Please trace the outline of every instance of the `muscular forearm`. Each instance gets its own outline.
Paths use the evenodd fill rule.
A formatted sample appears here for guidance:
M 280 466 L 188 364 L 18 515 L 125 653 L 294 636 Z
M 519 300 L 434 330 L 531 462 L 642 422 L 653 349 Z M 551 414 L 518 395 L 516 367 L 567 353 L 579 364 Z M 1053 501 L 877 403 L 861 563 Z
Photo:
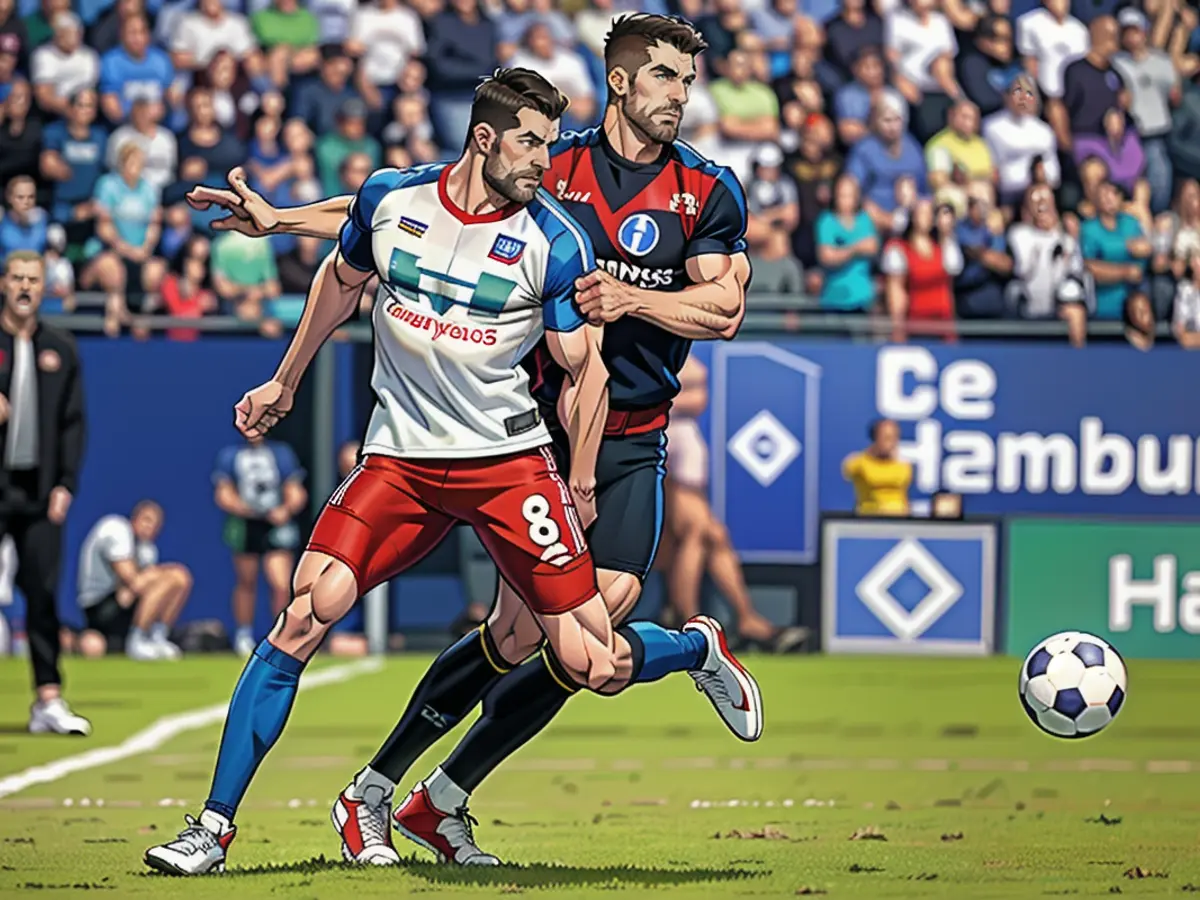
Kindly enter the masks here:
M 338 327 L 350 318 L 356 310 L 361 293 L 369 274 L 355 270 L 343 261 L 336 250 L 328 256 L 319 268 L 309 292 L 303 313 L 287 352 L 275 375 L 275 380 L 295 390 L 319 349 Z
M 718 280 L 692 285 L 679 292 L 637 291 L 637 301 L 631 315 L 652 323 L 676 335 L 693 340 L 732 339 L 740 326 L 744 310 L 744 291 L 737 285 Z
M 560 421 L 564 424 L 570 447 L 570 476 L 572 483 L 594 485 L 597 460 L 608 412 L 608 373 L 602 367 L 583 373 L 577 381 L 568 380 L 560 396 L 557 410 Z
M 596 465 L 608 411 L 608 373 L 601 355 L 603 329 L 592 326 L 586 326 L 569 335 L 553 335 L 548 342 L 552 355 L 567 374 L 557 407 L 559 419 L 567 434 L 570 448 L 570 478 L 573 485 L 594 486 Z
M 279 222 L 272 232 L 277 233 L 311 237 L 328 240 L 337 240 L 349 213 L 349 208 L 352 198 L 349 194 L 298 207 L 289 207 L 278 210 Z

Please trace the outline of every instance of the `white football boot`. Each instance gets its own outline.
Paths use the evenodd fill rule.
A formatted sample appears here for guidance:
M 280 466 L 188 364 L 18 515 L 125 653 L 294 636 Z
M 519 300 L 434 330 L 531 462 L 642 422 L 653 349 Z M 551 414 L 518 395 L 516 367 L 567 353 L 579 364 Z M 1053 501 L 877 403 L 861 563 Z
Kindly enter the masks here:
M 236 834 L 236 828 L 221 816 L 205 809 L 199 820 L 189 815 L 185 815 L 187 825 L 172 842 L 150 848 L 145 852 L 144 861 L 150 868 L 169 874 L 190 876 L 224 872 L 228 848 Z
M 392 843 L 390 817 L 394 786 L 388 779 L 366 768 L 338 797 L 331 810 L 331 820 L 342 841 L 343 858 L 353 863 L 384 866 L 399 864 L 400 858 Z
M 60 697 L 45 702 L 39 701 L 32 705 L 28 729 L 30 733 L 37 734 L 51 733 L 55 734 L 89 736 L 92 728 L 88 720 L 72 712 L 65 700 Z
M 700 668 L 689 672 L 699 690 L 705 693 L 722 719 L 735 736 L 745 741 L 755 741 L 762 735 L 763 717 L 761 695 L 757 683 L 728 648 L 722 626 L 715 620 L 703 614 L 690 618 L 683 626 L 682 631 L 697 631 L 704 635 L 708 645 L 707 657 Z

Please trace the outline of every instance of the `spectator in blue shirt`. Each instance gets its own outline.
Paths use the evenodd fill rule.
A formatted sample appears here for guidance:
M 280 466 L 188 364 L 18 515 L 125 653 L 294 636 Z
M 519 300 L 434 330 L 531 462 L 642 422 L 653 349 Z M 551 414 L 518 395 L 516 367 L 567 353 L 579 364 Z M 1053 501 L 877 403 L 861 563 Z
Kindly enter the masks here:
M 835 95 L 833 107 L 839 138 L 849 148 L 870 134 L 868 124 L 872 107 L 877 99 L 887 95 L 907 116 L 908 104 L 901 94 L 886 84 L 886 71 L 882 50 L 876 46 L 864 46 L 857 53 L 852 68 L 854 79 L 841 87 Z
M 834 185 L 832 209 L 821 212 L 816 223 L 817 257 L 824 274 L 820 303 L 822 308 L 840 311 L 864 311 L 872 305 L 876 294 L 871 272 L 871 262 L 878 257 L 880 246 L 877 231 L 868 214 L 861 209 L 859 184 L 851 175 L 843 174 Z
M 97 93 L 91 89 L 83 89 L 70 98 L 66 119 L 51 123 L 45 128 L 40 163 L 42 176 L 54 182 L 52 216 L 55 221 L 65 224 L 93 218 L 92 200 L 96 183 L 102 173 L 107 135 L 104 129 L 96 123 L 97 111 Z
M 1137 219 L 1121 210 L 1122 196 L 1119 187 L 1107 181 L 1100 186 L 1097 198 L 1097 215 L 1080 225 L 1080 241 L 1082 256 L 1096 283 L 1096 302 L 1094 318 L 1121 322 L 1127 301 L 1134 293 L 1145 293 L 1146 261 L 1152 254 L 1152 247 Z
M 491 72 L 498 64 L 496 53 L 496 26 L 482 11 L 477 0 L 452 0 L 444 11 L 425 22 L 428 72 L 427 87 L 437 98 L 430 111 L 439 146 L 445 148 L 462 147 L 469 125 L 473 94 L 481 73 Z
M 1003 217 L 994 207 L 992 186 L 984 181 L 968 185 L 967 215 L 957 222 L 956 237 L 964 257 L 964 267 L 955 280 L 956 311 L 961 319 L 1002 318 L 1007 310 L 1002 282 L 1012 273 L 1012 259 L 1007 255 Z
M 81 286 L 85 289 L 101 288 L 107 294 L 105 332 L 114 337 L 129 317 L 125 293 L 153 292 L 157 289 L 165 270 L 162 261 L 152 256 L 160 237 L 163 217 L 159 192 L 143 176 L 145 153 L 135 141 L 123 143 L 118 151 L 119 170 L 100 176 L 95 189 L 96 229 L 97 237 L 88 243 L 85 251 L 92 261 L 82 275 Z
M 36 205 L 36 184 L 30 176 L 18 176 L 8 183 L 5 194 L 7 209 L 0 221 L 0 259 L 13 251 L 26 250 L 42 253 L 46 250 L 48 217 L 46 211 Z
M 845 171 L 856 179 L 863 194 L 863 207 L 881 233 L 904 230 L 894 213 L 901 207 L 901 185 L 914 185 L 918 195 L 925 196 L 929 193 L 923 149 L 907 131 L 907 108 L 893 97 L 884 94 L 873 106 L 871 117 L 872 133 L 854 145 L 848 156 Z
M 346 101 L 361 99 L 349 82 L 354 70 L 353 62 L 340 45 L 326 45 L 321 48 L 322 61 L 318 80 L 306 83 L 297 89 L 292 113 L 303 120 L 313 132 L 319 135 L 335 130 L 338 111 Z
M 143 98 L 173 105 L 179 101 L 173 86 L 175 71 L 168 54 L 159 48 L 150 46 L 150 33 L 145 17 L 133 16 L 124 21 L 121 33 L 121 46 L 109 51 L 102 57 L 100 78 L 101 108 L 106 118 L 114 124 L 122 122 L 128 115 L 134 100 Z

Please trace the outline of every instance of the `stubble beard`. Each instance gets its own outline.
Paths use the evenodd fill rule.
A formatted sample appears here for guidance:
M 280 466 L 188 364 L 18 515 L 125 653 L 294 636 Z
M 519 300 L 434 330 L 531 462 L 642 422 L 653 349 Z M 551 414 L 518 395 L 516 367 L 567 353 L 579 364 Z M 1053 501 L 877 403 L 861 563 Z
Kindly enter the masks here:
M 531 168 L 511 171 L 506 174 L 500 175 L 500 161 L 498 153 L 488 154 L 483 171 L 483 178 L 488 188 L 512 203 L 527 204 L 534 198 L 542 180 L 537 169 Z M 535 179 L 530 187 L 520 183 L 518 179 L 527 178 Z

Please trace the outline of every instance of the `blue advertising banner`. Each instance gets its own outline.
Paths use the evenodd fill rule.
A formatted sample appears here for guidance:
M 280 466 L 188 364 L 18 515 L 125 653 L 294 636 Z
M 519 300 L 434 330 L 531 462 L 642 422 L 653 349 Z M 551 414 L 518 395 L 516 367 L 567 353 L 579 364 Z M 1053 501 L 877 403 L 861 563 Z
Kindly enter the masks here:
M 821 367 L 766 342 L 741 342 L 723 347 L 713 361 L 711 376 L 714 386 L 711 413 L 712 446 L 725 448 L 725 452 L 712 454 L 712 485 L 714 508 L 719 519 L 736 527 L 733 539 L 744 562 L 802 565 L 816 560 L 819 511 L 818 488 L 820 453 L 819 439 Z
M 997 575 L 996 526 L 988 524 L 871 519 L 825 521 L 823 536 L 822 563 L 822 612 L 823 646 L 826 652 L 892 653 L 935 655 L 985 655 L 993 649 Z
M 1200 376 L 1200 356 L 1175 347 L 1161 347 L 1149 355 L 1121 345 L 1093 345 L 1082 351 L 1054 344 L 882 345 L 784 340 L 695 346 L 697 355 L 710 369 L 712 398 L 707 427 L 710 436 L 713 503 L 747 561 L 759 555 L 804 557 L 811 546 L 811 510 L 851 510 L 854 495 L 839 471 L 844 457 L 866 446 L 868 424 L 877 417 L 895 418 L 901 425 L 904 456 L 914 463 L 914 499 L 942 490 L 963 493 L 968 514 L 1040 513 L 1200 516 L 1200 426 L 1190 385 Z M 782 425 L 793 439 L 780 438 Z

